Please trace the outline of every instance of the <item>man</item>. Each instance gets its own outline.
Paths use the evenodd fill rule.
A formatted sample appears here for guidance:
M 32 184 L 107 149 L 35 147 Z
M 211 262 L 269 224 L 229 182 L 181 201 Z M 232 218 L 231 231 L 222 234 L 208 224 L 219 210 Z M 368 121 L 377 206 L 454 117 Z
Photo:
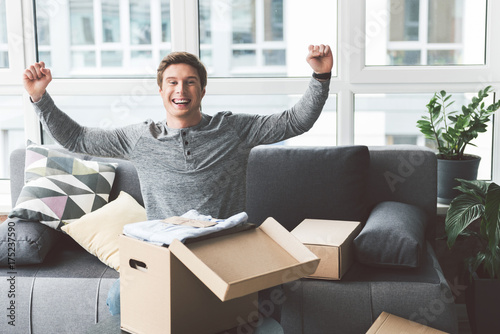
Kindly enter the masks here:
M 164 58 L 158 69 L 159 90 L 166 112 L 166 120 L 154 123 L 151 119 L 145 122 L 111 130 L 85 127 L 78 124 L 57 108 L 46 89 L 52 78 L 50 70 L 40 61 L 24 71 L 24 85 L 32 100 L 36 111 L 45 127 L 62 146 L 72 151 L 98 156 L 123 158 L 131 161 L 137 169 L 148 219 L 162 219 L 195 209 L 201 213 L 219 218 L 225 218 L 245 210 L 245 200 L 246 166 L 250 150 L 257 145 L 275 143 L 303 133 L 310 129 L 319 116 L 328 96 L 329 78 L 333 64 L 332 52 L 327 45 L 309 46 L 309 52 L 306 59 L 316 75 L 320 74 L 319 79 L 312 79 L 304 96 L 294 107 L 281 113 L 265 116 L 221 112 L 213 116 L 203 114 L 200 107 L 207 81 L 206 69 L 196 56 L 186 53 L 173 53 Z
M 306 59 L 314 72 L 308 88 L 304 95 L 294 107 L 281 113 L 266 116 L 220 112 L 213 116 L 201 113 L 201 102 L 205 94 L 207 79 L 206 69 L 196 56 L 183 52 L 171 53 L 164 58 L 158 67 L 157 80 L 166 113 L 166 120 L 159 122 L 148 120 L 142 123 L 109 130 L 81 126 L 56 107 L 46 89 L 52 79 L 50 71 L 43 62 L 33 64 L 24 71 L 24 87 L 31 97 L 35 110 L 45 127 L 59 144 L 71 151 L 99 156 L 129 159 L 137 169 L 148 219 L 162 219 L 172 216 L 179 216 L 192 209 L 206 215 L 218 218 L 226 218 L 245 210 L 246 168 L 250 150 L 257 145 L 275 143 L 303 133 L 310 129 L 319 116 L 328 96 L 333 57 L 329 45 L 310 45 Z M 108 304 L 113 315 L 119 313 L 119 282 L 111 288 L 108 298 Z

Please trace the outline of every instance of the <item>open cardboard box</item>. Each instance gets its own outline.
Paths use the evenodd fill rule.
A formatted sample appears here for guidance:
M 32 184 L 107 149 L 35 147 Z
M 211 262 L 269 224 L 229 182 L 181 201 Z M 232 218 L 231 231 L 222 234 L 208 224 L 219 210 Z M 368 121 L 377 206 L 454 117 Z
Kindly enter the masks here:
M 257 306 L 258 291 L 301 278 L 311 274 L 317 269 L 319 259 L 274 219 L 268 218 L 262 225 L 256 228 L 232 234 L 185 244 L 175 240 L 168 249 L 124 236 L 120 236 L 121 328 L 132 333 L 214 333 L 236 327 L 255 320 L 258 315 Z
M 446 334 L 445 332 L 431 328 L 427 326 L 402 318 L 386 312 L 382 312 L 378 318 L 375 321 L 366 334 L 399 334 L 403 333 L 422 334 Z
M 306 219 L 290 232 L 308 248 L 321 259 L 321 261 L 316 271 L 308 277 L 320 279 L 340 280 L 347 271 L 354 261 L 353 239 L 360 233 L 362 227 L 360 222 L 332 220 L 312 219 Z

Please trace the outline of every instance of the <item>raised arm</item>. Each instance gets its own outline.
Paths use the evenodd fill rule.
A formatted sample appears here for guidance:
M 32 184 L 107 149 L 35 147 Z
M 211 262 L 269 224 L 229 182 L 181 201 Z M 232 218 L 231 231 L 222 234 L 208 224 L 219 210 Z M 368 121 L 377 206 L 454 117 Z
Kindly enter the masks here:
M 24 86 L 31 98 L 35 110 L 45 128 L 59 144 L 71 151 L 99 156 L 126 158 L 134 147 L 142 132 L 143 125 L 133 125 L 119 129 L 107 130 L 82 126 L 75 121 L 56 106 L 46 89 L 52 78 L 50 69 L 46 68 L 44 62 L 40 62 L 32 65 L 25 70 L 23 77 Z
M 300 100 L 291 108 L 282 112 L 264 116 L 260 115 L 239 115 L 233 118 L 235 129 L 240 138 L 247 143 L 251 147 L 262 144 L 269 144 L 281 141 L 301 134 L 310 130 L 318 118 L 328 97 L 329 89 L 329 81 L 333 64 L 333 56 L 329 45 L 310 45 L 308 49 L 306 60 L 313 70 L 315 79 L 311 79 L 310 83 L 308 88 Z

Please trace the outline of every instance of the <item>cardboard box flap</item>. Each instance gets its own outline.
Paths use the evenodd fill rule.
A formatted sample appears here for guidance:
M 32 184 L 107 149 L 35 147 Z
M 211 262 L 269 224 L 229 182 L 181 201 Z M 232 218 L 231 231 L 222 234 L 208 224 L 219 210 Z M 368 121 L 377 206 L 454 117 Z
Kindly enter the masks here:
M 436 334 L 447 334 L 447 333 L 400 317 L 394 315 L 383 311 L 370 328 L 365 334 L 397 334 L 401 333 Z
M 351 233 L 361 224 L 354 221 L 338 221 L 315 219 L 307 219 L 303 221 L 308 223 L 306 224 L 299 224 L 291 233 L 304 244 L 309 244 L 340 247 L 348 238 Z
M 274 219 L 270 218 L 257 228 L 238 233 L 205 240 L 185 245 L 177 240 L 170 245 L 169 250 L 207 286 L 220 300 L 224 301 L 297 279 L 309 275 L 315 271 L 320 260 Z

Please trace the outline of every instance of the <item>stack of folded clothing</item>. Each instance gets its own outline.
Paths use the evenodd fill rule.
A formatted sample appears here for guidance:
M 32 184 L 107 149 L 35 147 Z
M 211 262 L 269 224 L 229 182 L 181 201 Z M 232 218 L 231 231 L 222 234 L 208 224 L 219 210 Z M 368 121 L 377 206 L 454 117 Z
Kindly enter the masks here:
M 246 213 L 242 212 L 225 219 L 215 219 L 208 215 L 202 215 L 195 210 L 191 210 L 179 217 L 173 217 L 163 220 L 152 220 L 124 225 L 123 233 L 127 236 L 158 245 L 163 246 L 169 246 L 175 238 L 184 243 L 188 239 L 196 238 L 236 227 L 245 224 L 248 218 Z

